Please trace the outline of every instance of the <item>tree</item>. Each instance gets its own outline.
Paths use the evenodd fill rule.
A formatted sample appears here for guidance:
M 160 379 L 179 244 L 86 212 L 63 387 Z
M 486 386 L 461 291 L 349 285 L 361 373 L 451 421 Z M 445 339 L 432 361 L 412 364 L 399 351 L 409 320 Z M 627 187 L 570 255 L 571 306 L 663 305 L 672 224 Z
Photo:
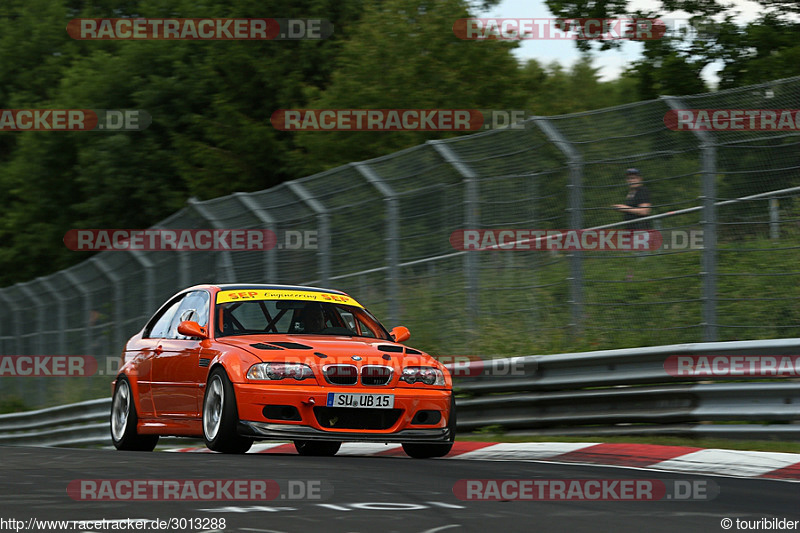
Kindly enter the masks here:
M 465 2 L 458 0 L 427 1 L 411 0 L 385 0 L 367 6 L 350 39 L 344 45 L 337 62 L 330 86 L 324 91 L 311 92 L 309 108 L 320 109 L 521 109 L 526 97 L 521 87 L 517 62 L 510 52 L 517 44 L 507 42 L 462 40 L 454 35 L 452 27 L 455 20 L 469 16 Z M 354 161 L 366 159 L 446 136 L 441 132 L 302 132 L 297 135 L 298 151 L 294 154 L 294 167 L 302 175 Z
M 640 97 L 645 100 L 666 94 L 681 95 L 708 91 L 701 77 L 702 70 L 713 63 L 722 62 L 720 88 L 726 88 L 745 85 L 800 74 L 800 45 L 796 40 L 800 27 L 792 15 L 800 12 L 800 3 L 795 1 L 757 0 L 765 8 L 758 19 L 745 25 L 736 23 L 734 7 L 717 0 L 662 0 L 646 12 L 631 10 L 628 0 L 605 1 L 601 0 L 547 0 L 547 5 L 556 16 L 570 19 L 575 18 L 659 17 L 677 11 L 689 12 L 692 30 L 686 32 L 668 29 L 664 38 L 644 41 L 644 58 L 636 62 L 633 69 L 640 82 Z M 620 41 L 575 41 L 578 48 L 585 51 L 596 49 L 604 50 L 620 46 Z

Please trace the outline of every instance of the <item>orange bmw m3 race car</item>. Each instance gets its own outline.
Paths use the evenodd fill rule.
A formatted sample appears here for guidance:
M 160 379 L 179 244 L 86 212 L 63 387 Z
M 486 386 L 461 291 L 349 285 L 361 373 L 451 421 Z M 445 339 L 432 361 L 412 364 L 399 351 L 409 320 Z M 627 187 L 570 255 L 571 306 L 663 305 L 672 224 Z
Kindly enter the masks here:
M 399 326 L 388 332 L 368 310 L 344 292 L 313 287 L 253 284 L 197 285 L 172 296 L 125 346 L 120 370 L 112 386 L 111 435 L 116 449 L 153 451 L 160 436 L 202 437 L 210 450 L 226 453 L 245 453 L 256 439 L 290 440 L 301 455 L 335 455 L 344 441 L 400 442 L 408 455 L 417 458 L 442 457 L 450 451 L 454 442 L 456 419 L 451 377 L 446 368 L 428 354 L 400 344 L 410 336 L 407 328 Z

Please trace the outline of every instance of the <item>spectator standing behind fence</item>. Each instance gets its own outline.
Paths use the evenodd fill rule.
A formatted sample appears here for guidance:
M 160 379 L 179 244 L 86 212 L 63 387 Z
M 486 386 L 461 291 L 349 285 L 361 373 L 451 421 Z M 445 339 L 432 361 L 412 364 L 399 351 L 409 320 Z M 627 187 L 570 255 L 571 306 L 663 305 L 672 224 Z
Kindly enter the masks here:
M 626 170 L 626 177 L 629 187 L 628 193 L 624 204 L 616 204 L 612 207 L 624 213 L 624 221 L 635 220 L 651 215 L 651 210 L 650 195 L 648 190 L 642 183 L 642 179 L 639 170 L 634 168 L 630 168 Z M 634 222 L 625 226 L 626 229 L 635 230 L 646 230 L 651 228 L 650 220 L 641 222 Z

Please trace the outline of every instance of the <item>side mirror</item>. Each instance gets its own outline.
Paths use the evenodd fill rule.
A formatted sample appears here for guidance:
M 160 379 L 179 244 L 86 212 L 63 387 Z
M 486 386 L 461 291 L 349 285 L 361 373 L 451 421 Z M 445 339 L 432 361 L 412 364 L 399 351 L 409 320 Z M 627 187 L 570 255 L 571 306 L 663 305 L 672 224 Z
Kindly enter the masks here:
M 397 326 L 392 329 L 390 333 L 395 342 L 401 343 L 410 338 L 410 333 L 409 329 L 403 326 Z
M 177 330 L 179 334 L 189 337 L 194 337 L 208 340 L 209 336 L 205 327 L 200 326 L 197 322 L 193 321 L 182 321 L 178 326 Z

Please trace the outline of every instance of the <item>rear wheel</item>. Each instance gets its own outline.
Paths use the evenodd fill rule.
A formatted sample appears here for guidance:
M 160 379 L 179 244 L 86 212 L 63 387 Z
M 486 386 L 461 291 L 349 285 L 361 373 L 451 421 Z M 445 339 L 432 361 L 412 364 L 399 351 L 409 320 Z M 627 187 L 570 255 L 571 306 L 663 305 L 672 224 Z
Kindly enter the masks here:
M 203 400 L 202 423 L 205 443 L 207 447 L 213 451 L 224 453 L 241 454 L 249 450 L 254 440 L 239 435 L 237 431 L 238 413 L 233 386 L 223 368 L 217 368 L 212 371 L 208 380 Z
M 293 442 L 298 453 L 298 454 L 306 456 L 334 456 L 339 450 L 342 442 L 316 441 L 305 441 L 299 440 Z
M 130 384 L 124 376 L 119 378 L 116 384 L 112 400 L 110 423 L 112 441 L 116 449 L 132 451 L 153 451 L 159 439 L 158 435 L 138 435 L 137 430 L 138 419 L 133 399 Z

